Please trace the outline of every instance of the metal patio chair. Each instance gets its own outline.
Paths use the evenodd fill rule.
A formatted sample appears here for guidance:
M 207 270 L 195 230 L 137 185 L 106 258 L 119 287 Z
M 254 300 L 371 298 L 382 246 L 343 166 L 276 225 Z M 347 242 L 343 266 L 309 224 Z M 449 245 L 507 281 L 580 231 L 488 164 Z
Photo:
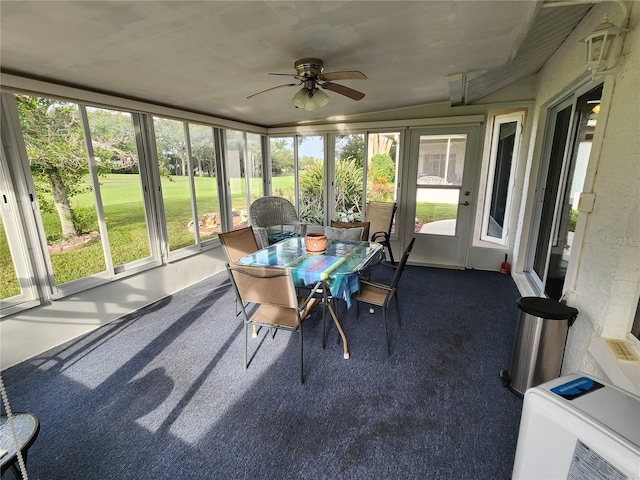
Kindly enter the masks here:
M 367 203 L 367 208 L 364 221 L 370 223 L 370 230 L 371 234 L 370 241 L 381 243 L 387 249 L 391 266 L 395 266 L 395 262 L 390 243 L 390 238 L 394 217 L 397 207 L 396 202 L 376 202 L 372 201 Z
M 244 368 L 248 368 L 248 329 L 249 325 L 260 327 L 264 326 L 272 330 L 272 339 L 278 329 L 294 332 L 300 334 L 300 382 L 304 384 L 303 363 L 303 321 L 321 300 L 314 297 L 314 290 L 305 298 L 298 296 L 290 270 L 261 267 L 231 266 L 227 263 L 227 270 L 243 312 L 245 329 Z M 257 309 L 249 316 L 245 307 L 247 302 L 259 305 Z
M 390 285 L 360 279 L 360 290 L 356 292 L 352 298 L 357 302 L 357 314 L 359 317 L 359 309 L 360 303 L 366 303 L 370 305 L 381 307 L 385 332 L 385 336 L 387 355 L 390 355 L 388 332 L 386 316 L 387 309 L 393 298 L 396 305 L 397 319 L 399 328 L 401 328 L 401 322 L 400 311 L 397 292 L 400 278 L 404 270 L 415 241 L 415 236 L 407 246 L 399 263 L 396 268 L 392 281 Z

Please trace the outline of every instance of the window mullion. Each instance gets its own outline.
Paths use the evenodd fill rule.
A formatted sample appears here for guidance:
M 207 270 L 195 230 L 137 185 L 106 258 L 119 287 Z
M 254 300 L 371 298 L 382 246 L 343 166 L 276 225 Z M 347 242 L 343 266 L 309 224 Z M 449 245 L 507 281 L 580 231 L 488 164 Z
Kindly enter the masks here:
M 78 105 L 81 121 L 85 147 L 88 162 L 88 166 L 94 198 L 100 236 L 103 239 L 102 244 L 103 253 L 107 272 L 109 276 L 114 276 L 115 273 L 111 254 L 107 227 L 99 184 L 99 181 L 95 158 L 86 108 L 84 105 Z
M 133 113 L 132 118 L 134 129 L 136 147 L 138 155 L 138 163 L 144 203 L 144 209 L 149 238 L 148 238 L 150 249 L 151 258 L 156 261 L 160 260 L 162 236 L 160 233 L 159 222 L 164 222 L 161 202 L 158 198 L 160 186 L 154 179 L 159 182 L 159 172 L 155 149 L 153 148 L 148 136 L 148 130 L 145 126 L 144 122 L 145 114 L 137 113 Z

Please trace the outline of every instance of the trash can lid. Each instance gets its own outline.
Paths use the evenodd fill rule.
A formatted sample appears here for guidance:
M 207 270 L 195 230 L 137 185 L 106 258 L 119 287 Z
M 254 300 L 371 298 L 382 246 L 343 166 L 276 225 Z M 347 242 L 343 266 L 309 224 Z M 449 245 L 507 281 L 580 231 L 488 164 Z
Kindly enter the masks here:
M 523 311 L 529 314 L 548 319 L 559 320 L 567 319 L 572 320 L 578 315 L 578 310 L 551 299 L 540 297 L 521 297 L 517 302 L 518 307 Z

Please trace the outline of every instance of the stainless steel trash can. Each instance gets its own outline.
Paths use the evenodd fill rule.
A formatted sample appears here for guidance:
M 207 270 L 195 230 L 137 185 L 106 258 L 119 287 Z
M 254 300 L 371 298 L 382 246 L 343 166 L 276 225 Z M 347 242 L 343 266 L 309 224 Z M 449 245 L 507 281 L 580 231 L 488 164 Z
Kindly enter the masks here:
M 533 387 L 559 377 L 561 369 L 568 329 L 573 323 L 578 313 L 576 309 L 551 299 L 536 297 L 522 297 L 516 302 L 521 311 L 517 327 L 509 370 L 499 372 L 504 386 L 508 386 L 516 394 L 523 395 L 528 388 Z

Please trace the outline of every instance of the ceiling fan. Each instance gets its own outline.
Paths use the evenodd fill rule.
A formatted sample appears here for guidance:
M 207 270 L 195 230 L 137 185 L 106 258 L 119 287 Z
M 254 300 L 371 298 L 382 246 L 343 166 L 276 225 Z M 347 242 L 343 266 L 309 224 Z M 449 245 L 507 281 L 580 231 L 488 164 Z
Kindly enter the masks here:
M 281 73 L 268 73 L 272 75 L 289 76 L 295 78 L 299 82 L 284 84 L 258 92 L 247 97 L 249 99 L 261 94 L 283 87 L 303 86 L 296 94 L 292 100 L 296 108 L 302 108 L 308 111 L 312 111 L 320 107 L 324 107 L 330 99 L 321 89 L 329 90 L 357 101 L 362 99 L 366 94 L 340 84 L 332 83 L 336 80 L 359 79 L 367 79 L 366 75 L 358 71 L 340 71 L 323 73 L 324 67 L 322 60 L 315 58 L 303 58 L 295 61 L 294 66 L 295 74 Z

